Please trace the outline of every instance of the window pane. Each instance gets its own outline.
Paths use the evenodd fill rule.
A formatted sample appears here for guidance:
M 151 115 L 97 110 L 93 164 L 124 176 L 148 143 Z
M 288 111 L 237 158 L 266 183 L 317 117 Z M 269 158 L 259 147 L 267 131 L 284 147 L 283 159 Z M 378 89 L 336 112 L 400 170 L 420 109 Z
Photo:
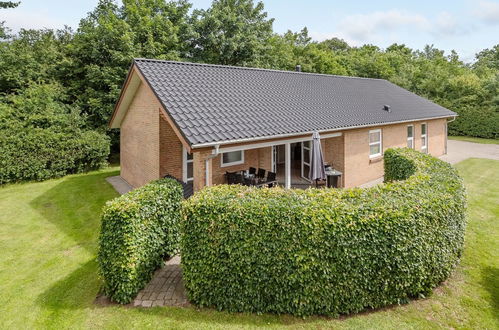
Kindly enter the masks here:
M 369 133 L 370 143 L 379 142 L 380 142 L 380 140 L 381 132 L 377 131 L 378 132 L 371 132 Z
M 306 178 L 307 177 L 309 176 L 310 168 L 309 166 L 304 164 L 303 167 L 303 174 Z
M 407 137 L 413 137 L 413 126 L 407 126 Z
M 373 155 L 380 154 L 380 144 L 374 144 L 376 145 L 371 145 L 370 148 L 370 155 Z
M 307 163 L 311 162 L 310 161 L 310 154 L 308 149 L 303 149 L 303 161 Z
M 227 164 L 228 163 L 237 162 L 242 160 L 242 151 L 235 151 L 233 152 L 223 153 L 223 163 Z
M 193 178 L 193 163 L 187 163 L 187 179 Z
M 426 148 L 426 137 L 423 136 L 421 141 L 423 149 L 425 146 Z
M 310 141 L 304 141 L 303 143 L 304 147 L 309 148 L 310 148 Z
M 423 135 L 426 134 L 426 124 L 422 124 L 421 127 L 421 131 Z
M 407 142 L 407 147 L 409 148 L 413 148 L 413 139 L 408 139 Z
M 191 154 L 187 152 L 187 160 L 192 160 L 193 158 L 193 154 Z

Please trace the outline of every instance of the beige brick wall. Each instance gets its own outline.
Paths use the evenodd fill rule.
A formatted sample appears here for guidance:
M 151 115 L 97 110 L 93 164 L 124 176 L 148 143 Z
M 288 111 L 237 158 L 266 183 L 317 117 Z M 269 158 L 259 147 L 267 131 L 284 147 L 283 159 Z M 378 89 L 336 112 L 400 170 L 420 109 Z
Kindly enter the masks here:
M 128 183 L 135 187 L 141 186 L 152 180 L 159 178 L 159 158 L 160 154 L 159 141 L 160 143 L 159 134 L 160 117 L 158 111 L 160 106 L 156 98 L 148 86 L 141 84 L 138 89 L 134 98 L 121 125 L 120 132 L 120 153 L 121 175 Z
M 160 176 L 162 177 L 169 174 L 183 181 L 183 147 L 181 142 L 171 126 L 162 115 L 160 118 L 160 164 Z
M 329 163 L 335 169 L 341 172 L 344 172 L 344 151 L 345 153 L 344 144 L 344 135 L 337 137 L 324 139 L 321 141 L 322 147 L 324 154 L 324 158 L 325 162 Z
M 354 187 L 382 177 L 384 173 L 383 162 L 382 157 L 375 159 L 369 159 L 369 130 L 376 128 L 363 128 L 343 131 L 344 145 L 345 150 L 344 173 L 343 181 L 345 187 Z M 445 143 L 445 131 L 446 119 L 439 119 L 437 120 L 426 121 L 428 128 L 428 147 L 429 153 L 435 156 L 439 156 L 444 153 Z M 377 127 L 382 129 L 382 134 L 383 150 L 393 147 L 407 147 L 407 129 L 408 123 L 403 124 L 389 125 Z M 415 150 L 421 151 L 421 122 L 414 122 Z

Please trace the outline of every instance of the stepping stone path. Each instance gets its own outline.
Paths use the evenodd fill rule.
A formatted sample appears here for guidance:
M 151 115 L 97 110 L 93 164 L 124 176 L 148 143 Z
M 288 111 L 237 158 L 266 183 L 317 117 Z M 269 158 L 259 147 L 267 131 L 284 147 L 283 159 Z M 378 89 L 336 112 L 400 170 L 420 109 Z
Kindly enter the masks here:
M 182 270 L 180 264 L 180 256 L 176 256 L 166 262 L 164 266 L 156 271 L 152 279 L 143 290 L 140 291 L 133 302 L 133 306 L 147 307 L 164 306 L 185 306 L 189 304 L 186 296 L 185 289 L 182 278 Z

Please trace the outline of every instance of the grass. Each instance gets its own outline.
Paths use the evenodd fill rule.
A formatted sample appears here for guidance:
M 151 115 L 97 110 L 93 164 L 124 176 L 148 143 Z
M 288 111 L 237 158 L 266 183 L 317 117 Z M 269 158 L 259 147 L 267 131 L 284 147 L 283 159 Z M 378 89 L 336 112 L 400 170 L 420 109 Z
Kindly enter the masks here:
M 499 144 L 499 139 L 489 139 L 473 137 L 465 136 L 449 136 L 448 139 L 453 140 L 463 141 L 468 142 L 478 143 L 485 144 Z
M 0 329 L 33 328 L 173 328 L 180 329 L 203 328 L 218 328 L 231 329 L 263 327 L 274 328 L 405 328 L 409 329 L 438 328 L 497 328 L 499 324 L 499 240 L 499 161 L 470 159 L 456 165 L 466 182 L 469 193 L 469 225 L 467 231 L 466 248 L 461 264 L 450 279 L 435 291 L 431 297 L 407 304 L 338 319 L 315 317 L 302 319 L 284 315 L 269 315 L 231 314 L 208 309 L 161 307 L 145 309 L 116 306 L 97 306 L 94 302 L 101 283 L 97 275 L 96 254 L 100 211 L 105 201 L 115 197 L 116 193 L 104 179 L 118 173 L 116 168 L 37 183 L 10 185 L 0 189 L 0 296 L 1 300 Z

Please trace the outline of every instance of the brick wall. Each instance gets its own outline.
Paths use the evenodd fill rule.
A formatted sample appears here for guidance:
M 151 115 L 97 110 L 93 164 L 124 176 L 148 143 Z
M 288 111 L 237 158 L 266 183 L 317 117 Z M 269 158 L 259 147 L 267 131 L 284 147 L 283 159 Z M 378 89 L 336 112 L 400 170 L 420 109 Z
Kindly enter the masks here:
M 138 89 L 134 98 L 121 125 L 120 134 L 120 152 L 121 176 L 130 184 L 135 187 L 141 186 L 152 180 L 159 178 L 159 157 L 160 153 L 159 142 L 159 131 L 160 119 L 158 111 L 160 106 L 157 100 L 148 86 L 141 84 Z
M 173 129 L 163 116 L 160 116 L 160 157 L 159 161 L 160 171 L 160 176 L 162 177 L 169 174 L 183 181 L 183 154 L 182 156 L 183 148 L 182 144 Z
M 369 130 L 376 128 L 364 128 L 343 131 L 345 154 L 343 183 L 345 187 L 354 187 L 382 177 L 384 172 L 382 156 L 376 159 L 369 159 Z M 426 121 L 428 133 L 428 152 L 434 156 L 439 156 L 444 154 L 445 142 L 445 131 L 446 119 L 439 119 L 437 120 Z M 376 127 L 382 129 L 382 134 L 383 150 L 393 147 L 407 147 L 407 129 L 408 123 Z M 421 151 L 421 122 L 414 122 L 414 132 L 415 150 Z
M 335 169 L 341 172 L 344 172 L 344 155 L 345 151 L 344 146 L 344 137 L 343 135 L 339 137 L 329 138 L 321 140 L 321 143 L 324 155 L 324 160 L 329 164 Z

